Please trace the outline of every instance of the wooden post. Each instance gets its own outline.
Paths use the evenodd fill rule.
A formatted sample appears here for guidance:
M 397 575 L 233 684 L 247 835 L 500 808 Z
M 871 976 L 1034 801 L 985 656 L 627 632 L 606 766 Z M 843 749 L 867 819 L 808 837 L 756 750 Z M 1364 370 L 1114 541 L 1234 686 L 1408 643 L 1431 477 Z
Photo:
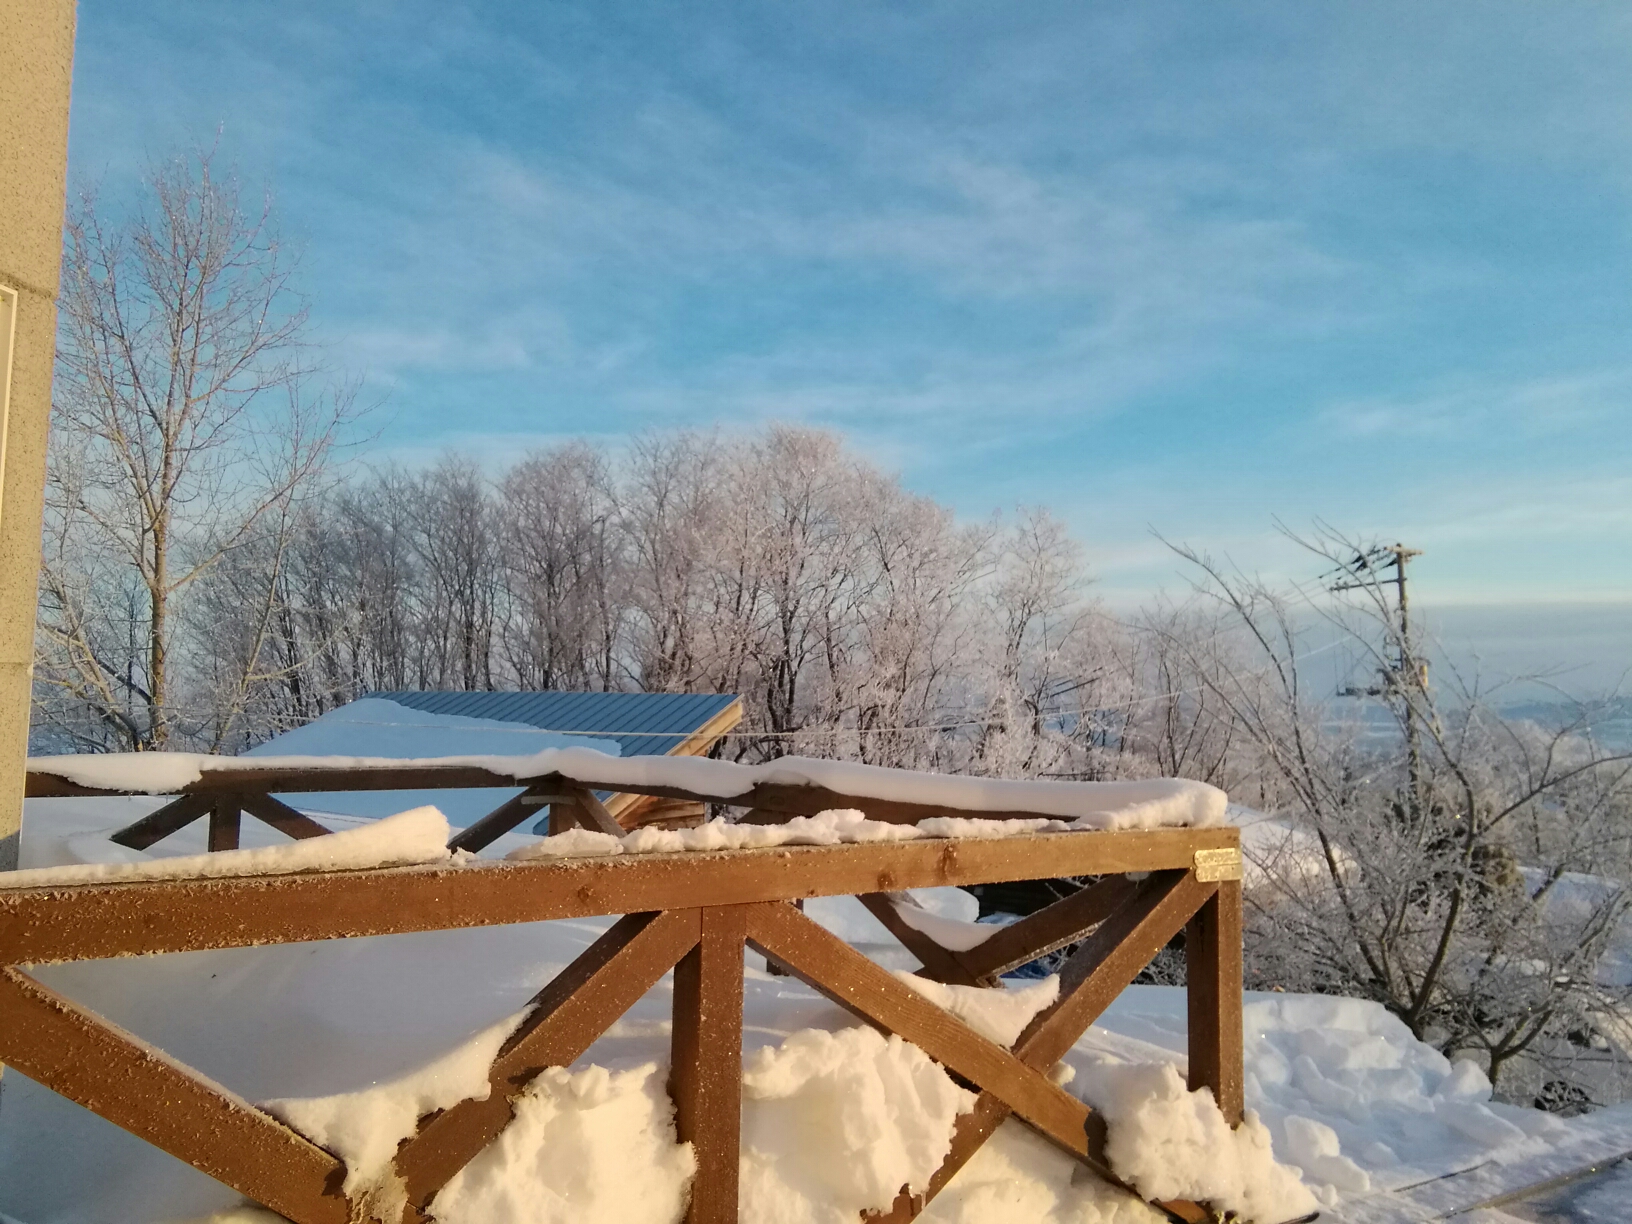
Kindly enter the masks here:
M 1243 1110 L 1242 947 L 1242 897 L 1240 880 L 1220 881 L 1217 893 L 1199 909 L 1189 923 L 1186 934 L 1189 1072 L 1189 1089 L 1210 1088 L 1222 1112 L 1232 1126 L 1240 1124 Z
M 240 840 L 241 810 L 237 795 L 221 795 L 215 799 L 210 809 L 208 835 L 208 850 L 212 852 L 238 849 Z
M 711 906 L 701 909 L 701 941 L 675 968 L 670 1091 L 675 1103 L 677 1138 L 693 1143 L 697 1165 L 686 1224 L 737 1224 L 742 1062 L 743 959 L 747 927 L 746 906 Z

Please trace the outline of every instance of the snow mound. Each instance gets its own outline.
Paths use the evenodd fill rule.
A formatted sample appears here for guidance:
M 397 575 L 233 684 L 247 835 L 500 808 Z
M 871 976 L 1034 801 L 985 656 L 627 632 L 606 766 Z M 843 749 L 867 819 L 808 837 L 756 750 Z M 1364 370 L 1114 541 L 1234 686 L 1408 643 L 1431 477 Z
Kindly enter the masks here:
M 919 905 L 892 897 L 897 914 L 905 924 L 928 936 L 943 947 L 954 952 L 969 951 L 981 945 L 1000 929 L 998 925 L 950 918 L 929 911 Z
M 979 1034 L 1006 1048 L 1012 1047 L 1035 1016 L 1058 999 L 1060 982 L 1058 974 L 1017 988 L 1006 984 L 996 989 L 945 984 L 932 981 L 909 972 L 897 971 L 894 975 L 919 994 L 955 1016 Z
M 536 842 L 516 848 L 504 856 L 509 861 L 531 861 L 555 858 L 604 856 L 622 853 L 623 847 L 620 838 L 612 834 L 579 827 L 542 838 Z
M 1453 1064 L 1431 1047 L 1415 1040 L 1406 1024 L 1376 1003 L 1339 997 L 1272 995 L 1253 998 L 1244 1007 L 1247 1094 L 1258 1103 L 1282 1149 L 1329 1206 L 1342 1195 L 1363 1192 L 1376 1180 L 1400 1185 L 1441 1167 L 1473 1162 L 1495 1151 L 1518 1152 L 1564 1130 L 1559 1120 L 1539 1111 L 1493 1104 L 1491 1084 L 1477 1065 L 1465 1060 Z
M 929 837 L 993 839 L 1028 835 L 1039 832 L 1068 832 L 1073 826 L 1057 820 L 1011 820 L 959 818 L 929 818 L 914 825 L 871 820 L 856 809 L 831 809 L 812 816 L 798 816 L 776 824 L 738 823 L 718 817 L 692 828 L 670 829 L 643 827 L 620 837 L 584 829 L 572 829 L 513 850 L 505 856 L 513 861 L 626 853 L 631 854 L 681 853 L 797 846 L 827 846 L 916 840 Z M 984 928 L 974 934 L 971 947 L 994 932 Z M 968 940 L 972 935 L 960 930 L 952 938 Z
M 621 839 L 625 853 L 670 853 L 800 845 L 827 845 L 912 840 L 925 836 L 916 826 L 873 821 L 855 809 L 832 809 L 813 816 L 799 816 L 777 824 L 739 824 L 717 818 L 693 828 L 667 830 L 653 827 L 641 828 Z
M 1256 1221 L 1280 1221 L 1306 1213 L 1320 1204 L 1294 1171 L 1275 1163 L 1270 1131 L 1251 1109 L 1240 1126 L 1232 1130 L 1207 1088 L 1191 1093 L 1173 1064 L 1102 1065 L 1083 1077 L 1082 1094 L 1105 1118 L 1108 1130 L 1106 1157 L 1119 1178 L 1153 1201 L 1180 1199 L 1206 1203 Z
M 806 898 L 803 909 L 806 915 L 847 942 L 877 948 L 899 949 L 900 945 L 878 919 L 854 896 L 836 895 Z M 901 908 L 912 908 L 915 914 L 928 919 L 942 919 L 949 925 L 973 926 L 979 903 L 971 893 L 956 886 L 914 890 L 905 894 L 914 904 L 902 903 Z M 901 956 L 911 957 L 901 949 Z
M 741 1219 L 759 1224 L 854 1224 L 860 1212 L 888 1207 L 904 1185 L 922 1190 L 949 1152 L 955 1119 L 972 1108 L 976 1095 L 961 1088 L 923 1052 L 895 1036 L 885 1037 L 871 1028 L 859 1027 L 832 1032 L 805 1030 L 791 1034 L 779 1047 L 764 1047 L 749 1059 L 743 1082 L 742 1149 L 740 1180 Z
M 1083 1176 L 1078 1165 L 1063 1156 L 1048 1142 L 1020 1124 L 1011 1121 L 1003 1124 L 928 1206 L 919 1219 L 925 1224 L 1168 1224 L 1168 1217 L 1132 1195 L 1093 1176 Z
M 0 887 L 14 888 L 198 877 L 232 877 L 356 869 L 447 862 L 451 856 L 445 845 L 451 836 L 448 822 L 437 808 L 428 806 L 405 811 L 360 827 L 280 845 L 138 861 L 109 861 L 36 868 L 0 873 Z
M 676 1224 L 684 1214 L 695 1161 L 691 1145 L 676 1143 L 673 1112 L 657 1062 L 617 1072 L 595 1065 L 576 1073 L 556 1066 L 545 1070 L 514 1100 L 514 1117 L 499 1138 L 450 1180 L 431 1203 L 437 1224 Z
M 917 826 L 924 834 L 934 837 L 987 839 L 1042 832 L 1064 832 L 1072 830 L 1073 825 L 1067 821 L 1046 819 L 1023 819 L 1001 820 L 961 817 L 932 817 L 919 822 Z
M 399 1218 L 405 1201 L 391 1164 L 400 1142 L 414 1134 L 420 1117 L 470 1099 L 486 1099 L 490 1092 L 489 1069 L 506 1039 L 527 1015 L 523 1011 L 487 1028 L 440 1058 L 404 1076 L 362 1091 L 311 1098 L 282 1098 L 263 1102 L 264 1108 L 346 1162 L 345 1193 L 385 1219 Z

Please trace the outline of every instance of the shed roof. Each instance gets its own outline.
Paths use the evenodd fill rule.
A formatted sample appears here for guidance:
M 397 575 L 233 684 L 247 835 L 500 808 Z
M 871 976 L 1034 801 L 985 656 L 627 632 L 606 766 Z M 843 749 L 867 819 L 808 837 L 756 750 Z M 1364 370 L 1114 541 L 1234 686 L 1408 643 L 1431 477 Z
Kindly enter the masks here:
M 383 691 L 366 694 L 428 713 L 489 719 L 525 724 L 562 734 L 603 736 L 618 743 L 621 756 L 668 755 L 739 700 L 735 694 L 710 694 L 622 692 Z

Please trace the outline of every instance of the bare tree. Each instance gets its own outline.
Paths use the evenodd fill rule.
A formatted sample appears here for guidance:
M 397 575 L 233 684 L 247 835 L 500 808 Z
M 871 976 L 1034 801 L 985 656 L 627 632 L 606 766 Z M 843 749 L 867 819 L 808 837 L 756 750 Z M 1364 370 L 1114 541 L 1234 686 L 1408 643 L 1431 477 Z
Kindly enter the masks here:
M 1392 611 L 1379 577 L 1358 584 L 1347 603 L 1329 603 L 1321 593 L 1285 597 L 1190 550 L 1178 550 L 1203 574 L 1202 589 L 1226 614 L 1253 654 L 1249 667 L 1196 656 L 1186 664 L 1281 787 L 1288 836 L 1256 850 L 1263 883 L 1250 891 L 1249 958 L 1261 983 L 1376 999 L 1444 1052 L 1482 1054 L 1493 1082 L 1517 1061 L 1529 1060 L 1536 1075 L 1558 1074 L 1585 1038 L 1626 1025 L 1628 988 L 1602 972 L 1605 953 L 1632 901 L 1628 886 L 1631 757 L 1602 751 L 1583 731 L 1585 718 L 1544 731 L 1502 720 L 1477 686 L 1459 684 L 1443 705 L 1422 669 L 1398 664 L 1421 656 Z M 1392 735 L 1362 737 L 1308 685 L 1305 638 L 1311 622 L 1345 636 L 1379 667 Z M 1301 541 L 1328 566 L 1365 552 L 1333 533 Z M 1171 637 L 1180 650 L 1196 651 L 1196 638 Z
M 146 749 L 170 746 L 176 727 L 197 729 L 205 722 L 178 696 L 173 671 L 179 602 L 199 579 L 262 532 L 287 529 L 292 505 L 315 486 L 354 402 L 350 393 L 317 390 L 306 339 L 307 308 L 292 288 L 293 259 L 277 237 L 269 199 L 246 211 L 235 179 L 216 175 L 213 152 L 206 152 L 155 166 L 144 206 L 117 222 L 87 192 L 68 216 L 47 507 L 37 670 L 45 718 L 84 745 Z
M 494 688 L 493 632 L 500 575 L 498 515 L 485 478 L 473 460 L 450 454 L 422 476 L 417 545 L 426 582 L 420 684 L 430 687 L 452 687 L 469 690 Z
M 523 689 L 607 689 L 619 682 L 624 611 L 625 546 L 611 471 L 604 455 L 581 442 L 527 457 L 504 476 L 500 488 L 507 603 L 499 641 L 510 674 Z

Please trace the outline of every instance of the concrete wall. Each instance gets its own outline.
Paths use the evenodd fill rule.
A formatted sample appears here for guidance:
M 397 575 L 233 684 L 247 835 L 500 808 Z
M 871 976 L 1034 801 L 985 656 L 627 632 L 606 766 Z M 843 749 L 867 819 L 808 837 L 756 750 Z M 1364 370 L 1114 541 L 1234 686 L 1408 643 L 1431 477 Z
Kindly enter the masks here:
M 17 315 L 5 430 L 4 465 L 0 478 L 0 870 L 15 866 L 31 698 L 31 678 L 46 440 L 49 417 L 65 192 L 69 104 L 75 21 L 74 0 L 0 0 L 0 284 L 16 292 Z

